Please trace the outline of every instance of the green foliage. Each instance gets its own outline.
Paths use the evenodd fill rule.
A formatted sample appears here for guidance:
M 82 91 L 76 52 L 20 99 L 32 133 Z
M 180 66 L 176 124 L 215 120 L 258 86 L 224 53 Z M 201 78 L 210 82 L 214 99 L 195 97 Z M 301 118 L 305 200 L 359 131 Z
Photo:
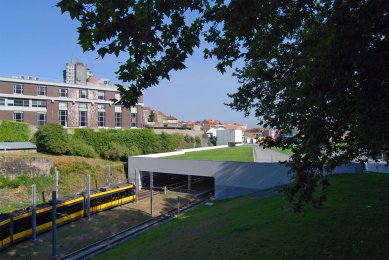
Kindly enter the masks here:
M 195 143 L 196 147 L 201 147 L 201 138 L 198 136 L 196 136 L 195 139 Z
M 36 188 L 38 193 L 44 191 L 44 189 L 48 186 L 53 184 L 53 178 L 51 177 L 46 176 L 42 175 L 32 176 L 25 174 L 20 174 L 22 175 L 18 175 L 14 178 L 12 178 L 5 176 L 0 176 L 0 189 L 7 188 L 17 188 L 20 186 L 24 186 L 29 187 L 33 184 L 36 184 Z
M 292 150 L 293 155 L 289 164 L 293 170 L 291 175 L 294 182 L 287 191 L 289 199 L 299 211 L 303 202 L 311 202 L 319 207 L 326 196 L 326 180 L 321 177 L 324 171 L 331 171 L 338 165 L 354 160 L 365 160 L 369 156 L 375 157 L 383 153 L 389 159 L 389 82 L 389 15 L 389 1 L 364 0 L 346 1 L 259 1 L 255 0 L 239 1 L 131 1 L 127 2 L 98 0 L 91 4 L 87 1 L 63 0 L 56 5 L 82 23 L 79 28 L 79 41 L 85 51 L 98 48 L 97 52 L 103 57 L 107 53 L 127 52 L 128 59 L 118 70 L 119 79 L 130 84 L 128 88 L 119 85 L 121 97 L 120 103 L 128 107 L 135 104 L 143 89 L 157 85 L 160 79 L 169 79 L 169 71 L 185 69 L 184 61 L 199 44 L 201 34 L 212 48 L 203 50 L 205 57 L 218 59 L 217 69 L 223 74 L 231 66 L 240 85 L 237 92 L 229 95 L 232 99 L 229 106 L 248 115 L 253 111 L 263 127 L 271 127 L 282 131 L 276 143 L 267 138 L 264 142 L 266 147 L 278 147 Z M 312 196 L 319 181 L 324 192 L 318 196 Z M 292 136 L 291 133 L 297 129 L 298 133 Z
M 217 142 L 217 137 L 212 135 L 212 136 L 209 137 L 209 142 L 214 146 L 216 146 Z
M 95 158 L 98 157 L 97 153 L 91 145 L 86 144 L 81 140 L 73 138 L 70 138 L 69 141 L 68 145 L 68 149 L 67 153 L 70 155 L 87 157 L 91 158 Z
M 119 80 L 132 83 L 129 89 L 118 85 L 121 96 L 120 104 L 129 107 L 137 102 L 137 98 L 142 94 L 142 89 L 158 84 L 161 79 L 170 79 L 169 74 L 171 70 L 181 70 L 186 68 L 184 62 L 188 56 L 193 53 L 194 48 L 199 46 L 202 24 L 200 18 L 187 18 L 184 14 L 188 12 L 195 12 L 202 8 L 202 0 L 188 1 L 107 1 L 99 0 L 92 3 L 83 1 L 63 0 L 56 5 L 64 12 L 69 12 L 72 19 L 80 20 L 81 24 L 79 28 L 79 42 L 84 51 L 93 51 L 98 46 L 97 52 L 102 58 L 107 54 L 113 54 L 118 57 L 121 52 L 128 52 L 130 58 L 120 66 L 117 73 Z
M 67 154 L 69 147 L 68 148 L 69 137 L 65 128 L 61 125 L 53 123 L 51 123 L 39 127 L 37 132 L 35 134 L 35 139 L 38 151 L 41 152 L 57 154 Z
M 98 154 L 104 158 L 116 158 L 113 160 L 119 160 L 127 156 L 173 151 L 182 147 L 184 142 L 183 136 L 179 134 L 169 134 L 163 133 L 159 135 L 154 133 L 151 129 L 119 129 L 121 130 L 113 129 L 102 129 L 98 131 L 94 131 L 90 129 L 75 129 L 74 138 L 80 140 L 93 147 Z
M 116 143 L 112 143 L 106 147 L 106 149 L 104 152 L 104 158 L 116 161 L 121 160 L 125 161 L 128 158 L 129 154 L 129 150 L 124 146 Z
M 6 120 L 1 123 L 0 128 L 0 142 L 24 142 L 29 141 L 30 129 L 29 124 L 20 122 L 8 121 L 7 122 Z
M 194 143 L 195 140 L 194 137 L 187 134 L 184 136 L 184 141 L 189 144 L 192 143 Z

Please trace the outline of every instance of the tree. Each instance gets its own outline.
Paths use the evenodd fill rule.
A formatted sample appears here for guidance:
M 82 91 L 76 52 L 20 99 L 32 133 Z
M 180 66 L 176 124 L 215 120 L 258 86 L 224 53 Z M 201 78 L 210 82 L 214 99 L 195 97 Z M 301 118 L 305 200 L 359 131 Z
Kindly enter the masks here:
M 368 155 L 374 157 L 382 153 L 389 155 L 389 70 L 389 13 L 389 2 L 384 0 L 308 1 L 235 0 L 229 1 L 177 1 L 151 0 L 105 1 L 63 0 L 57 4 L 62 10 L 81 22 L 79 42 L 85 50 L 96 50 L 103 57 L 107 52 L 117 55 L 121 52 L 128 52 L 129 58 L 118 70 L 119 79 L 130 83 L 128 89 L 120 85 L 121 98 L 118 102 L 126 106 L 133 105 L 142 89 L 158 84 L 160 79 L 169 79 L 169 71 L 185 69 L 184 61 L 199 44 L 201 35 L 214 47 L 204 50 L 205 58 L 216 57 L 218 61 L 217 69 L 224 74 L 227 67 L 233 67 L 240 84 L 237 92 L 228 95 L 233 99 L 229 106 L 248 115 L 253 111 L 260 120 L 259 124 L 283 130 L 275 143 L 265 140 L 265 146 L 275 146 L 292 149 L 294 154 L 289 164 L 292 170 L 292 184 L 285 189 L 295 210 L 300 210 L 303 202 L 310 202 L 319 207 L 326 196 L 328 183 L 323 173 L 332 171 L 335 166 L 354 160 L 364 161 Z M 317 196 L 313 195 L 319 181 L 322 185 L 322 192 Z M 242 61 L 243 66 L 237 68 L 236 61 Z M 291 137 L 290 132 L 296 129 L 298 133 Z

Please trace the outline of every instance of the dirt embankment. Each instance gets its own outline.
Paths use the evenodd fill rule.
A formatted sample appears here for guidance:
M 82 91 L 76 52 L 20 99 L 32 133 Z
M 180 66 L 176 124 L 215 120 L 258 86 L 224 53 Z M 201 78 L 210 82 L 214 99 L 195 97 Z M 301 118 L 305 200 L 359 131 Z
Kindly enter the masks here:
M 111 162 L 100 159 L 94 159 L 72 156 L 57 156 L 40 154 L 24 155 L 13 154 L 0 162 L 0 169 L 6 170 L 6 174 L 0 173 L 0 213 L 8 212 L 28 206 L 31 202 L 31 184 L 35 183 L 37 187 L 37 194 L 36 196 L 38 203 L 51 200 L 51 191 L 55 189 L 54 171 L 54 167 L 57 167 L 59 174 L 59 196 L 79 193 L 85 191 L 87 186 L 87 175 L 91 175 L 91 189 L 96 190 L 107 185 L 126 182 L 126 178 L 125 164 L 122 162 Z M 3 168 L 4 163 L 10 166 L 7 169 Z

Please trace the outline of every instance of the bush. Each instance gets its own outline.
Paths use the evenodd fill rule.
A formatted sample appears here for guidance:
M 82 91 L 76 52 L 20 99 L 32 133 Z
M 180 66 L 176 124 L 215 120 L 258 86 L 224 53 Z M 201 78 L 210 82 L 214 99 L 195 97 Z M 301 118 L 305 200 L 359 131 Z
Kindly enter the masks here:
M 201 147 L 201 138 L 198 136 L 196 136 L 195 139 L 195 143 L 196 147 Z
M 126 160 L 129 155 L 129 153 L 128 149 L 124 146 L 116 143 L 112 143 L 106 147 L 106 149 L 104 153 L 104 157 L 107 159 L 114 160 L 114 161 L 121 160 Z
M 112 144 L 119 144 L 124 147 L 129 155 L 146 154 L 172 151 L 183 147 L 183 136 L 179 134 L 163 134 L 159 135 L 154 133 L 151 129 L 123 129 L 119 130 L 113 129 L 102 129 L 96 132 L 91 129 L 75 129 L 74 137 L 81 140 L 94 148 L 97 153 L 106 158 L 107 147 L 113 148 Z
M 0 142 L 24 142 L 29 141 L 30 129 L 29 124 L 20 122 L 8 121 L 3 121 L 1 125 L 0 126 Z
M 40 126 L 35 134 L 34 138 L 37 146 L 37 150 L 40 152 L 50 153 L 57 154 L 65 154 L 69 151 L 68 146 L 69 137 L 66 130 L 63 126 L 55 123 L 51 123 L 46 125 Z
M 68 141 L 70 141 L 68 144 L 68 154 L 76 156 L 82 156 L 84 157 L 95 158 L 99 156 L 97 154 L 93 147 L 87 144 L 85 144 L 82 140 L 74 139 L 76 138 L 72 138 Z

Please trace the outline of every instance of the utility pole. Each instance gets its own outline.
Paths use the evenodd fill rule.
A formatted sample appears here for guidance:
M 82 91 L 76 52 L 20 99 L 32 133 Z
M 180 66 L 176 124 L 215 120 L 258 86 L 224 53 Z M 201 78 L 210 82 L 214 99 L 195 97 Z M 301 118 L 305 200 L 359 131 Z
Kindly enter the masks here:
M 55 167 L 55 188 L 56 194 L 58 197 L 59 191 L 59 187 L 58 182 L 59 184 L 59 179 L 57 167 Z
M 56 222 L 56 214 L 57 216 L 56 208 L 56 204 L 57 204 L 56 200 L 57 196 L 57 192 L 56 191 L 52 191 L 52 256 L 54 259 L 57 255 L 57 245 Z
M 153 172 L 150 172 L 150 190 L 151 194 L 150 199 L 150 207 L 151 217 L 153 217 Z
M 177 199 L 177 215 L 179 215 L 180 211 L 180 196 L 178 196 Z
M 36 241 L 36 196 L 35 198 L 36 192 L 36 184 L 32 184 L 32 235 L 33 241 Z
M 188 184 L 187 187 L 189 192 L 192 188 L 190 187 L 192 186 L 191 183 L 192 178 L 191 177 L 193 176 L 189 175 L 188 176 Z
M 88 175 L 87 178 L 87 198 L 88 196 L 87 203 L 87 220 L 90 221 L 90 194 L 91 196 L 90 191 L 90 175 Z
M 107 184 L 109 188 L 111 184 L 111 182 L 110 184 L 111 172 L 111 167 L 110 162 L 108 162 L 108 166 L 107 179 Z
M 138 204 L 138 195 L 139 185 L 138 180 L 139 170 L 137 169 L 135 169 L 135 192 L 136 200 L 136 204 Z

